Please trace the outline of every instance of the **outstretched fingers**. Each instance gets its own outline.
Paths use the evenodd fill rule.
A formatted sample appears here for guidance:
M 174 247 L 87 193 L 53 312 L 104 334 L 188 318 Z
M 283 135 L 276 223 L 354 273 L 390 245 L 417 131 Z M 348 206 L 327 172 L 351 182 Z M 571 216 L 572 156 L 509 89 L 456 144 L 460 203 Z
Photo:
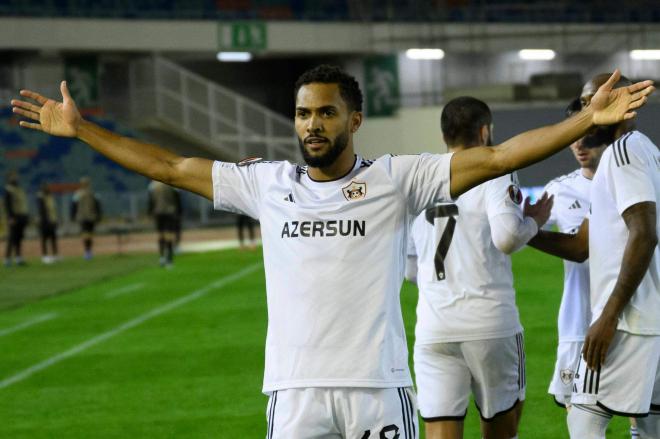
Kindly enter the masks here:
M 15 100 L 11 100 L 11 105 L 14 107 L 19 107 L 25 110 L 37 113 L 39 113 L 41 109 L 41 107 L 31 103 L 30 102 L 22 101 L 14 99 Z
M 651 85 L 648 86 L 634 93 L 632 93 L 631 98 L 634 101 L 640 99 L 649 95 L 655 91 L 655 87 Z
M 39 113 L 23 109 L 18 107 L 15 107 L 11 110 L 15 113 L 20 115 L 34 120 L 39 121 L 40 119 Z
M 647 101 L 648 100 L 647 97 L 643 97 L 640 99 L 636 100 L 629 103 L 628 107 L 628 111 L 636 109 L 644 105 Z
M 27 122 L 23 121 L 20 121 L 19 124 L 22 127 L 36 130 L 41 131 L 43 131 L 42 127 L 40 124 Z
M 633 84 L 627 87 L 627 90 L 632 94 L 650 87 L 651 89 L 649 93 L 653 91 L 654 89 L 653 85 L 655 81 L 649 80 L 644 80 L 646 81 L 641 81 Z
M 36 101 L 42 105 L 44 105 L 47 101 L 48 103 L 48 98 L 45 97 L 37 93 L 30 90 L 21 90 L 20 93 L 21 96 L 27 97 Z

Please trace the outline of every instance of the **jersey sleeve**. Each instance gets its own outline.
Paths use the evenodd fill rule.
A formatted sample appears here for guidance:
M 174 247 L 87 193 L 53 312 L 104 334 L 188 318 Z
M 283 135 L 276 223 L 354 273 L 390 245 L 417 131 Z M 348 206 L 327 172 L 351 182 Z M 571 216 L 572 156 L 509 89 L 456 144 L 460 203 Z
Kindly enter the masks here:
M 523 215 L 521 210 L 522 194 L 515 174 L 508 174 L 486 182 L 485 195 L 486 209 L 489 219 L 501 214 L 506 214 L 513 215 L 521 219 Z
M 524 218 L 521 207 L 522 197 L 517 178 L 515 174 L 509 174 L 490 181 L 486 183 L 485 197 L 486 209 L 490 226 L 493 243 L 501 251 L 508 254 L 518 250 L 530 240 L 538 231 L 535 221 L 531 218 Z
M 213 194 L 213 202 L 215 210 L 223 210 L 248 215 L 258 220 L 260 212 L 260 204 L 262 196 L 260 184 L 260 178 L 265 179 L 266 175 L 259 175 L 265 173 L 265 168 L 263 164 L 253 164 L 242 166 L 232 163 L 215 161 L 212 168 Z
M 608 167 L 606 171 L 608 175 L 606 182 L 608 189 L 614 200 L 618 212 L 621 216 L 624 211 L 633 205 L 643 202 L 656 202 L 654 185 L 648 167 L 641 156 L 641 150 L 633 142 L 643 141 L 639 136 L 633 135 L 628 138 L 621 139 L 612 145 L 612 159 L 608 161 Z
M 407 200 L 409 213 L 416 216 L 421 212 L 439 202 L 452 201 L 450 193 L 450 165 L 452 153 L 444 154 L 432 154 L 425 153 L 418 155 L 411 155 L 393 156 L 391 160 L 392 176 Z

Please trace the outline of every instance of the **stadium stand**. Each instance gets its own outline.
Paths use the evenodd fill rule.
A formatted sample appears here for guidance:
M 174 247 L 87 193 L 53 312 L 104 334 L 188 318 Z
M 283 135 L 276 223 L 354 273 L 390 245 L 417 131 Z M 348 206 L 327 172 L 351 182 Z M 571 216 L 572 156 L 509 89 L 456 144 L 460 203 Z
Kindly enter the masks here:
M 370 0 L 350 1 L 320 0 L 211 0 L 181 1 L 173 0 L 124 2 L 120 0 L 90 1 L 58 0 L 45 5 L 43 1 L 31 0 L 2 0 L 0 4 L 0 15 L 13 16 L 48 17 L 156 19 L 262 20 L 351 21 L 408 21 L 412 22 L 433 21 L 451 22 L 534 23 L 619 23 L 623 22 L 650 23 L 660 20 L 660 12 L 655 1 L 641 0 L 624 3 L 612 0 L 603 0 L 596 2 L 502 0 L 498 1 L 438 0 L 389 0 L 381 3 Z

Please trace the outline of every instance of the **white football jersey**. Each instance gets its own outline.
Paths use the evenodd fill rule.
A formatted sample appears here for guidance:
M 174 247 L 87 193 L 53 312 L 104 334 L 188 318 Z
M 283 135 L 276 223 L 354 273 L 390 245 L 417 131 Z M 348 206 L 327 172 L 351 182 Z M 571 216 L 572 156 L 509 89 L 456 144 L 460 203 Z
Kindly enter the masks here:
M 497 249 L 492 241 L 490 219 L 500 215 L 516 215 L 522 221 L 523 215 L 519 205 L 523 198 L 513 175 L 506 175 L 482 184 L 461 195 L 453 204 L 439 204 L 427 210 L 415 219 L 411 231 L 412 246 L 417 256 L 419 298 L 417 308 L 416 345 L 507 337 L 514 335 L 522 330 L 516 305 L 510 256 Z
M 605 150 L 592 183 L 589 237 L 592 320 L 595 321 L 600 315 L 612 292 L 619 274 L 625 248 L 629 233 L 622 215 L 630 206 L 643 202 L 655 202 L 657 211 L 660 204 L 660 149 L 644 135 L 636 130 L 622 136 Z M 619 319 L 618 329 L 634 334 L 647 335 L 660 335 L 660 251 L 657 245 L 650 265 L 639 286 Z M 656 231 L 660 236 L 660 215 L 657 215 Z
M 286 162 L 260 162 L 244 165 L 215 162 L 213 168 L 214 208 L 244 213 L 260 220 L 267 287 L 268 325 L 263 392 L 300 387 L 411 387 L 406 339 L 400 306 L 400 292 L 405 270 L 407 240 L 410 220 L 420 212 L 437 202 L 450 199 L 450 154 L 385 156 L 371 162 L 356 156 L 355 165 L 347 175 L 334 181 L 318 182 L 308 176 L 305 168 Z
M 589 265 L 588 261 L 580 263 L 564 260 L 564 286 L 558 318 L 558 333 L 560 342 L 583 342 L 591 320 L 591 312 L 589 298 Z M 583 176 L 581 168 L 571 173 L 557 178 L 546 184 L 545 191 L 549 194 L 554 195 L 554 203 L 547 225 L 556 225 L 561 233 L 576 234 L 589 211 L 591 180 Z

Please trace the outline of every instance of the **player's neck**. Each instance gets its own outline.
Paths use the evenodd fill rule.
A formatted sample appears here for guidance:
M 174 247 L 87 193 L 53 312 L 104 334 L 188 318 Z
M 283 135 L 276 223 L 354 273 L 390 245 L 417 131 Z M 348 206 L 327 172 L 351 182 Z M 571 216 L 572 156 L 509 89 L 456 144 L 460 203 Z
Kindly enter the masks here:
M 352 146 L 348 145 L 338 158 L 330 165 L 326 167 L 308 167 L 307 175 L 313 180 L 318 181 L 329 181 L 338 179 L 343 177 L 349 173 L 355 164 L 355 154 Z
M 594 168 L 589 167 L 585 167 L 581 169 L 582 176 L 590 180 L 592 180 L 594 176 L 596 169 Z
M 634 123 L 627 121 L 628 122 L 624 122 L 620 123 L 616 130 L 614 136 L 616 140 L 628 132 L 633 131 L 635 128 Z
M 453 145 L 449 146 L 448 144 L 448 152 L 452 152 L 453 153 L 461 151 L 472 148 L 476 146 L 487 146 L 485 145 L 474 145 L 470 146 L 458 145 Z

